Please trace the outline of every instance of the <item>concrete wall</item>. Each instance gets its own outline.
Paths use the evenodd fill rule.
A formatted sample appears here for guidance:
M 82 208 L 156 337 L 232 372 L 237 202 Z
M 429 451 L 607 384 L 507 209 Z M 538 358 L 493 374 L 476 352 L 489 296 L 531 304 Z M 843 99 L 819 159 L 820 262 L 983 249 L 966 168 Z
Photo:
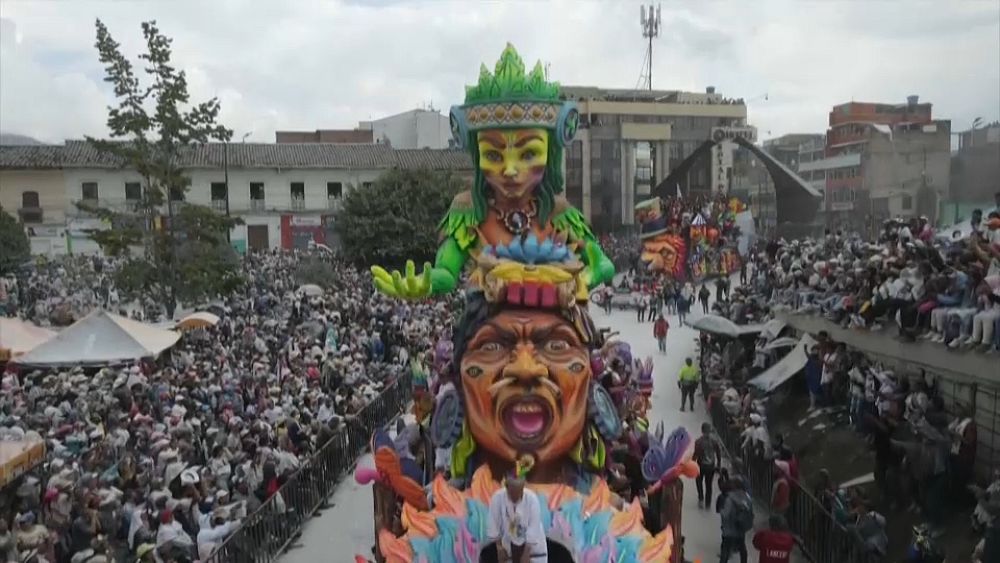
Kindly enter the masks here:
M 370 122 L 375 140 L 387 139 L 393 148 L 402 149 L 420 149 L 424 148 L 439 149 L 448 148 L 452 136 L 448 117 L 435 111 L 423 110 L 413 110 Z
M 928 187 L 942 199 L 947 199 L 950 191 L 950 171 L 951 167 L 950 130 L 939 123 L 935 132 L 909 131 L 895 131 L 891 141 L 888 135 L 873 134 L 868 141 L 868 151 L 863 165 L 864 185 L 873 200 L 883 198 L 888 200 L 888 215 L 911 217 L 922 213 L 927 214 L 927 210 L 919 210 L 917 203 L 919 192 L 924 183 L 922 174 L 926 173 Z M 905 196 L 910 196 L 912 203 L 909 209 L 904 208 Z M 928 216 L 935 214 L 933 209 Z

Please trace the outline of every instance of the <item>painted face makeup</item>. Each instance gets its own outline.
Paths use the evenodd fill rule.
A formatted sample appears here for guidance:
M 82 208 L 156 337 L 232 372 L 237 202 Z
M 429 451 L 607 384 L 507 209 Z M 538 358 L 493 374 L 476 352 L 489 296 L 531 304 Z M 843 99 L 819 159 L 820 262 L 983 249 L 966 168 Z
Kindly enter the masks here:
M 572 325 L 560 316 L 545 311 L 503 311 L 484 324 L 472 338 L 461 362 L 461 371 L 467 423 L 477 444 L 491 455 L 503 461 L 512 462 L 524 454 L 530 454 L 542 465 L 556 462 L 565 457 L 580 438 L 586 421 L 587 392 L 591 377 L 588 352 Z
M 477 134 L 480 162 L 480 167 L 488 184 L 492 187 L 497 197 L 513 201 L 523 200 L 541 182 L 547 161 L 549 137 L 548 132 L 542 129 L 516 129 L 512 130 L 492 130 L 482 131 Z

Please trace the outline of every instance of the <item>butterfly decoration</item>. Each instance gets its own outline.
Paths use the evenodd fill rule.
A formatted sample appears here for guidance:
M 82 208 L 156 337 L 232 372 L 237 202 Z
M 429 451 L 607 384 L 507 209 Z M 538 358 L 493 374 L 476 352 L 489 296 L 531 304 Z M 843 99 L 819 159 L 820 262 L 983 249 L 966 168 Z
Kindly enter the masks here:
M 690 435 L 684 427 L 677 427 L 666 439 L 662 439 L 662 425 L 649 439 L 649 448 L 642 460 L 641 469 L 644 477 L 652 486 L 652 492 L 672 482 L 682 475 L 691 478 L 696 477 L 699 473 L 698 465 L 692 459 L 690 450 L 692 443 Z

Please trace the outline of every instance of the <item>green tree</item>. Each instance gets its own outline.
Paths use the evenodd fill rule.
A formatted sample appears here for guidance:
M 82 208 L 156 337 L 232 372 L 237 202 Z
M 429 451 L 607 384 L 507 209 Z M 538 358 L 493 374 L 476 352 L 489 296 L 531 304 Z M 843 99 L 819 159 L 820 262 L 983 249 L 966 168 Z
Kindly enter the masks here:
M 30 245 L 23 226 L 0 206 L 0 276 L 14 270 L 30 258 Z
M 113 228 L 91 232 L 91 236 L 107 254 L 129 257 L 118 273 L 118 282 L 126 292 L 150 291 L 172 313 L 178 299 L 196 301 L 229 291 L 240 282 L 239 263 L 227 240 L 229 231 L 239 221 L 202 206 L 174 203 L 182 202 L 191 183 L 182 166 L 183 157 L 196 146 L 213 141 L 229 141 L 233 132 L 216 122 L 221 106 L 216 98 L 197 104 L 190 102 L 185 72 L 171 65 L 171 39 L 162 34 L 152 20 L 141 25 L 147 51 L 139 55 L 146 80 L 141 80 L 135 68 L 102 22 L 97 20 L 95 45 L 106 72 L 105 81 L 112 85 L 118 106 L 108 107 L 107 123 L 112 139 L 86 139 L 99 151 L 128 168 L 136 170 L 143 180 L 142 198 L 130 209 L 78 204 L 82 209 L 94 213 Z M 142 256 L 130 256 L 134 248 L 142 248 Z
M 465 182 L 459 177 L 450 173 L 427 170 L 404 170 L 394 169 L 383 173 L 369 189 L 352 189 L 345 198 L 343 207 L 336 217 L 335 227 L 340 237 L 344 254 L 351 261 L 363 266 L 375 264 L 400 269 L 408 258 L 419 264 L 433 259 L 439 242 L 438 225 L 455 195 L 465 187 Z

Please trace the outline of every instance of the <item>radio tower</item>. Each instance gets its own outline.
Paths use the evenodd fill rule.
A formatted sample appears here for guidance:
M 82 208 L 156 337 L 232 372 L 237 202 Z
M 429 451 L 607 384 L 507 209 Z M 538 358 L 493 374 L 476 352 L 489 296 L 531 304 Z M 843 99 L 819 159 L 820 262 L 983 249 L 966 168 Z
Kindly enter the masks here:
M 648 46 L 646 54 L 646 60 L 647 64 L 643 70 L 644 74 L 640 74 L 640 83 L 644 83 L 648 90 L 652 90 L 652 61 L 653 39 L 659 36 L 661 20 L 661 13 L 659 4 L 655 9 L 651 3 L 648 8 L 644 5 L 640 7 L 640 21 L 643 37 L 648 39 Z

